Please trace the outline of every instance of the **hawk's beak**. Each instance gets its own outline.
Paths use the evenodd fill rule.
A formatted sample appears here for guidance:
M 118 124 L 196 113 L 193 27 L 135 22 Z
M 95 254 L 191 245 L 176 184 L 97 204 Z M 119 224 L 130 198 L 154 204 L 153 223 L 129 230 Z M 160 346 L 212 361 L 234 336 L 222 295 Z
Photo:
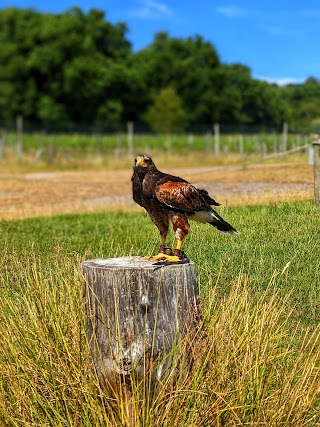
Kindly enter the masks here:
M 137 157 L 136 161 L 136 165 L 134 166 L 138 169 L 140 169 L 147 166 L 145 165 L 143 157 Z

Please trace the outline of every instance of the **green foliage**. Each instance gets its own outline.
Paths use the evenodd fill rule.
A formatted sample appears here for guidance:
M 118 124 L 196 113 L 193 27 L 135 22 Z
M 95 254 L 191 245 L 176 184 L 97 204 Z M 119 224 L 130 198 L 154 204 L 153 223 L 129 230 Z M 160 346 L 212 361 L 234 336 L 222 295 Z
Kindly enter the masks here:
M 44 124 L 49 123 L 53 123 L 65 120 L 66 118 L 66 114 L 64 106 L 55 102 L 50 96 L 44 95 L 39 101 L 38 105 L 39 111 L 38 115 L 40 119 Z
M 119 74 L 125 74 L 126 59 L 130 51 L 130 45 L 125 38 L 126 28 L 124 24 L 113 25 L 104 20 L 104 12 L 92 9 L 86 15 L 79 8 L 74 8 L 63 14 L 41 14 L 32 10 L 21 10 L 10 8 L 0 11 L 0 59 L 1 63 L 0 76 L 0 105 L 7 106 L 0 111 L 0 120 L 13 119 L 18 113 L 30 120 L 40 120 L 44 123 L 61 121 L 93 123 L 100 114 L 106 99 L 119 103 L 119 90 L 115 91 L 114 82 Z M 113 114 L 113 119 L 119 121 L 120 117 Z
M 319 134 L 320 132 L 320 118 L 319 116 L 315 118 L 311 121 L 310 128 L 310 130 L 315 133 Z
M 225 125 L 248 125 L 279 129 L 284 121 L 289 122 L 289 128 L 312 130 L 311 122 L 319 116 L 320 83 L 316 78 L 309 78 L 303 85 L 289 85 L 283 88 L 253 79 L 249 68 L 241 64 L 222 64 L 214 46 L 198 35 L 184 39 L 171 37 L 165 32 L 156 33 L 153 42 L 147 47 L 133 54 L 130 44 L 126 38 L 127 28 L 124 23 L 113 24 L 107 21 L 103 11 L 92 8 L 87 14 L 75 7 L 62 14 L 39 13 L 31 9 L 23 10 L 8 8 L 0 10 L 0 124 L 7 125 L 14 122 L 16 115 L 23 115 L 24 119 L 38 124 L 41 128 L 54 124 L 56 129 L 77 124 L 93 126 L 108 130 L 115 130 L 128 121 L 142 122 L 160 91 L 168 87 L 173 88 L 181 99 L 184 110 L 186 128 L 195 130 L 200 126 L 210 127 L 215 122 Z
M 121 120 L 122 113 L 123 111 L 123 107 L 120 101 L 113 100 L 107 101 L 106 99 L 105 103 L 100 106 L 97 113 L 96 123 L 99 125 L 101 122 L 102 128 L 107 122 L 108 128 L 116 131 L 118 127 Z
M 244 97 L 244 110 L 245 110 L 250 123 L 261 123 L 266 129 L 274 126 L 279 129 L 284 121 L 288 119 L 288 115 L 287 106 L 285 102 L 282 98 L 277 87 L 269 85 L 265 82 L 257 81 L 251 81 Z
M 304 84 L 298 85 L 288 85 L 282 89 L 285 100 L 289 103 L 291 110 L 291 121 L 296 128 L 300 128 L 309 132 L 314 130 L 313 121 L 319 117 L 320 105 L 320 81 L 314 78 L 308 78 Z
M 153 130 L 159 133 L 168 133 L 181 132 L 185 125 L 185 114 L 182 105 L 181 99 L 172 87 L 168 87 L 161 90 L 154 103 L 149 109 L 146 114 L 146 120 Z
M 133 66 L 141 72 L 149 92 L 150 103 L 154 96 L 162 89 L 169 86 L 173 87 L 182 98 L 189 126 L 201 123 L 211 123 L 211 113 L 210 106 L 205 100 L 206 95 L 209 91 L 212 94 L 214 87 L 212 83 L 214 71 L 220 64 L 219 58 L 214 46 L 207 42 L 200 36 L 190 37 L 186 39 L 170 38 L 167 33 L 162 32 L 155 35 L 154 42 L 148 47 L 133 55 Z

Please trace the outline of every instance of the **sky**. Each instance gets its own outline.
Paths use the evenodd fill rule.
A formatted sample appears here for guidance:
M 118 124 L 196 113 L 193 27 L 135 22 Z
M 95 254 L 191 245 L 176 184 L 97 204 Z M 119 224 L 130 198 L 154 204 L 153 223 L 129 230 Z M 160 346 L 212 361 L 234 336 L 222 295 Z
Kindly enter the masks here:
M 249 67 L 253 77 L 282 85 L 289 83 L 300 83 L 312 76 L 320 79 L 320 0 L 270 0 L 262 2 L 254 0 L 131 0 L 0 0 L 0 9 L 7 7 L 30 8 L 43 12 L 61 13 L 74 6 L 78 6 L 86 13 L 93 7 L 105 11 L 106 19 L 112 23 L 125 22 L 129 30 L 127 36 L 135 52 L 152 43 L 155 32 L 167 31 L 171 37 L 189 37 L 198 34 L 214 45 L 222 62 L 227 64 L 240 63 Z

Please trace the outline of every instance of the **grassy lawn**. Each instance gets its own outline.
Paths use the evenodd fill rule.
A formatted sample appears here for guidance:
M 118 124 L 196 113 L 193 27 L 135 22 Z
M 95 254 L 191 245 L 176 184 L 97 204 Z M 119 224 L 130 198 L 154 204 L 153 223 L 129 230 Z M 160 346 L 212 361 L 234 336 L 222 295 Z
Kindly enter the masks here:
M 241 232 L 240 237 L 221 236 L 213 227 L 193 224 L 183 249 L 196 265 L 204 315 L 203 336 L 196 352 L 196 362 L 187 380 L 180 378 L 174 383 L 166 382 L 156 402 L 141 397 L 138 387 L 134 410 L 135 426 L 160 426 L 263 425 L 319 425 L 319 411 L 316 399 L 320 389 L 320 336 L 318 328 L 320 313 L 319 209 L 311 201 L 265 206 L 220 208 L 219 212 Z M 85 324 L 82 294 L 82 278 L 79 265 L 82 260 L 103 257 L 152 254 L 156 252 L 159 244 L 157 230 L 144 213 L 108 213 L 60 216 L 0 222 L 1 242 L 0 332 L 2 339 L 0 354 L 0 417 L 7 426 L 126 426 L 124 404 L 120 396 L 114 400 L 104 395 L 92 371 L 85 336 Z M 169 244 L 175 244 L 171 233 Z
M 307 325 L 317 325 L 320 321 L 319 303 L 320 299 L 320 260 L 318 255 L 320 211 L 312 202 L 295 202 L 297 203 L 246 207 L 218 208 L 219 212 L 241 232 L 241 236 L 233 237 L 223 236 L 212 227 L 191 222 L 191 231 L 184 244 L 183 248 L 189 257 L 195 262 L 201 286 L 201 292 L 204 297 L 209 286 L 217 286 L 222 294 L 229 291 L 230 283 L 242 272 L 249 277 L 250 288 L 255 292 L 260 292 L 267 287 L 272 277 L 276 276 L 276 286 L 284 296 L 291 292 L 290 300 L 295 305 L 296 317 Z M 58 216 L 47 218 L 37 218 L 21 221 L 4 221 L 0 223 L 2 243 L 1 271 L 14 270 L 16 275 L 23 273 L 30 263 L 35 262 L 44 270 L 53 268 L 58 255 L 76 267 L 80 260 L 103 257 L 152 254 L 157 251 L 159 243 L 158 232 L 146 214 L 142 213 L 108 213 Z M 174 246 L 174 236 L 171 232 L 168 243 Z

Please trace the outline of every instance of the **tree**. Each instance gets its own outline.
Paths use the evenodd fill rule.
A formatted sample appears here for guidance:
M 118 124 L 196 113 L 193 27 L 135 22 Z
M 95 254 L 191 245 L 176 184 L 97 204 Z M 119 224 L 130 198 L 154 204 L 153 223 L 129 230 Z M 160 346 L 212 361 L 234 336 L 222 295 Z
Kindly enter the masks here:
M 118 130 L 120 126 L 123 109 L 122 103 L 120 101 L 110 100 L 106 100 L 105 103 L 100 106 L 98 112 L 96 120 L 96 124 L 103 129 L 114 130 Z
M 112 94 L 112 89 L 119 67 L 125 68 L 125 62 L 131 50 L 130 44 L 125 38 L 127 27 L 122 23 L 114 25 L 105 20 L 104 12 L 94 9 L 85 14 L 78 8 L 73 8 L 62 14 L 42 14 L 32 10 L 20 10 L 13 8 L 0 10 L 0 108 L 0 119 L 9 121 L 19 114 L 30 120 L 39 120 L 44 123 L 62 120 L 74 123 L 83 122 L 94 123 L 106 99 L 122 103 L 118 93 Z
M 221 65 L 213 71 L 211 81 L 212 81 L 211 86 L 206 92 L 207 104 L 209 107 L 210 117 L 211 123 L 216 122 L 227 125 L 236 123 L 239 124 L 245 124 L 249 122 L 249 119 L 244 110 L 244 97 L 252 79 L 249 68 L 239 64 L 234 64 L 232 65 Z
M 49 96 L 44 95 L 38 102 L 38 116 L 41 121 L 45 124 L 52 123 L 57 123 L 61 121 L 65 121 L 67 116 L 64 106 L 56 102 Z
M 250 82 L 248 87 L 243 96 L 243 108 L 249 120 L 248 123 L 252 125 L 268 128 L 275 128 L 280 129 L 284 121 L 290 121 L 290 111 L 287 103 L 283 98 L 279 89 L 276 85 L 271 85 L 266 82 L 252 79 Z
M 175 89 L 183 101 L 185 108 L 186 120 L 190 125 L 208 121 L 210 124 L 210 109 L 206 103 L 206 94 L 212 87 L 212 82 L 214 70 L 218 67 L 220 63 L 218 55 L 214 47 L 211 43 L 204 41 L 202 37 L 198 35 L 184 39 L 180 38 L 170 38 L 167 32 L 162 32 L 155 35 L 153 43 L 149 46 L 133 55 L 132 66 L 136 69 L 140 71 L 148 91 L 147 96 L 147 102 L 150 106 L 156 96 L 162 88 L 170 86 Z
M 127 28 L 125 23 L 108 23 L 104 11 L 92 9 L 87 13 L 76 7 L 61 14 L 53 14 L 10 8 L 0 10 L 0 118 L 1 124 L 14 122 L 17 115 L 23 115 L 26 120 L 39 122 L 45 124 L 62 122 L 66 125 L 81 124 L 118 129 L 121 123 L 129 121 L 142 121 L 146 118 L 152 127 L 170 131 L 184 128 L 193 129 L 211 126 L 214 121 L 224 125 L 249 125 L 279 128 L 286 120 L 291 128 L 309 130 L 320 116 L 320 80 L 311 76 L 303 84 L 281 87 L 253 79 L 249 68 L 241 64 L 222 64 L 214 46 L 199 35 L 185 38 L 170 37 L 165 31 L 156 34 L 152 43 L 138 52 L 132 53 L 130 43 L 126 38 Z M 154 108 L 160 108 L 162 125 L 154 112 Z M 174 111 L 165 118 L 172 107 Z M 158 102 L 163 103 L 162 111 Z
M 302 129 L 306 131 L 312 131 L 314 128 L 314 121 L 318 119 L 320 115 L 320 84 L 319 80 L 313 77 L 309 77 L 303 84 L 292 84 L 282 88 L 282 96 L 290 106 L 292 119 L 291 124 L 296 128 Z
M 151 106 L 146 114 L 146 120 L 152 129 L 157 132 L 164 133 L 180 132 L 184 129 L 185 123 L 185 113 L 182 106 L 181 98 L 177 94 L 174 88 L 170 87 L 166 87 L 160 91 L 159 95 L 157 96 L 153 105 Z

